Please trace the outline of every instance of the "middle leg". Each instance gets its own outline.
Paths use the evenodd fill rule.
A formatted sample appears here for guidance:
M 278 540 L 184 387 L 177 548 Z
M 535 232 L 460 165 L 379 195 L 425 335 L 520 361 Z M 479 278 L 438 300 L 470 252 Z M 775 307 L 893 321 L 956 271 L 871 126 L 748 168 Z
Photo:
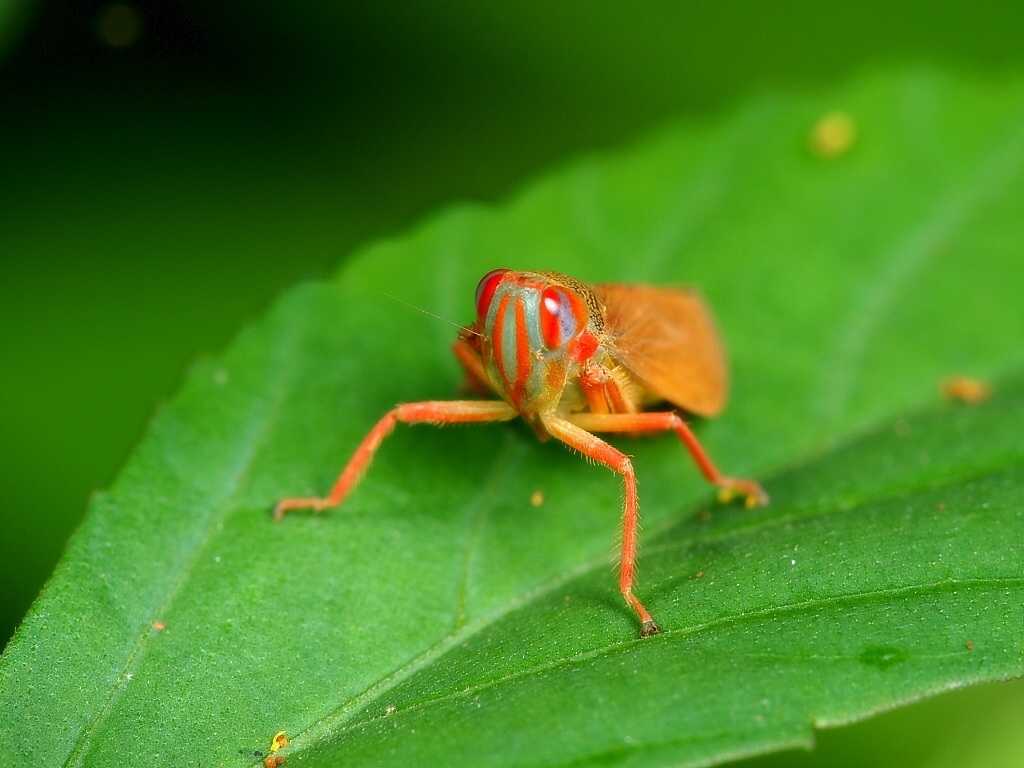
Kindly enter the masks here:
M 289 511 L 299 509 L 310 509 L 319 512 L 339 505 L 359 481 L 383 441 L 399 423 L 430 423 L 439 425 L 461 423 L 479 423 L 510 420 L 519 414 L 512 407 L 501 401 L 428 401 L 399 405 L 387 413 L 370 431 L 356 450 L 338 478 L 328 496 L 308 498 L 284 498 L 274 506 L 273 518 L 279 520 Z

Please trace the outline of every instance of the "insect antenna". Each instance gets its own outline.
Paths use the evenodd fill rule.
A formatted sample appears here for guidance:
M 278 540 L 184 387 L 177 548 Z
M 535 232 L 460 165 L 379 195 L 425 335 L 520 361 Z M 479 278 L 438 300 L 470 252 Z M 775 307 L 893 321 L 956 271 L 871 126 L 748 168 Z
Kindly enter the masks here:
M 427 315 L 440 320 L 458 328 L 465 333 L 483 338 L 483 334 L 480 333 L 467 326 L 463 326 L 459 324 L 421 308 L 383 291 L 379 291 L 384 295 L 411 308 L 415 309 Z

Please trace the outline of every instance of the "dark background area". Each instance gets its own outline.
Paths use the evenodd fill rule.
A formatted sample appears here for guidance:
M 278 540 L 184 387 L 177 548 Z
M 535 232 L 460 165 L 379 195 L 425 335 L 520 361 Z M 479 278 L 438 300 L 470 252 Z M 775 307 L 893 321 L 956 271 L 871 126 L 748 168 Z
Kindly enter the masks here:
M 172 396 L 189 362 L 221 348 L 282 289 L 300 279 L 324 275 L 362 241 L 398 232 L 430 210 L 458 198 L 500 200 L 531 176 L 578 153 L 624 144 L 672 116 L 700 119 L 727 111 L 747 94 L 766 88 L 824 88 L 859 70 L 905 63 L 934 64 L 981 75 L 1019 69 L 1024 60 L 1024 12 L 1013 2 L 874 2 L 824 5 L 801 0 L 761 3 L 588 2 L 497 4 L 463 2 L 358 3 L 147 1 L 116 9 L 112 28 L 110 3 L 69 0 L 16 5 L 0 4 L 0 244 L 0 518 L 5 544 L 0 566 L 0 645 L 6 642 L 59 557 L 93 489 L 108 486 L 160 401 Z

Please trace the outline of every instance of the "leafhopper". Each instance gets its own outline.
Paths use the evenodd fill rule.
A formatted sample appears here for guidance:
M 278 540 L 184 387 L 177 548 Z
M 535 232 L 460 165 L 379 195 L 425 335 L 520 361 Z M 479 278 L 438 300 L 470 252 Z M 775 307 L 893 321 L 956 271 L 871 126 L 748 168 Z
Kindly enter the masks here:
M 622 476 L 625 484 L 619 589 L 639 618 L 641 638 L 660 632 L 660 627 L 633 591 L 637 545 L 638 503 L 635 472 L 628 456 L 593 433 L 637 434 L 669 430 L 676 432 L 707 480 L 719 488 L 719 498 L 743 497 L 748 508 L 769 503 L 758 482 L 721 475 L 677 410 L 710 418 L 720 414 L 727 399 L 728 377 L 724 353 L 712 315 L 700 295 L 691 290 L 624 284 L 588 285 L 566 275 L 544 271 L 515 271 L 500 269 L 485 274 L 476 289 L 476 321 L 461 330 L 452 350 L 464 369 L 470 390 L 501 399 L 433 401 L 402 404 L 389 411 L 364 438 L 326 498 L 284 498 L 273 509 L 276 520 L 293 509 L 325 510 L 339 505 L 356 485 L 382 442 L 399 422 L 443 424 L 506 421 L 522 416 L 542 441 L 553 437 Z

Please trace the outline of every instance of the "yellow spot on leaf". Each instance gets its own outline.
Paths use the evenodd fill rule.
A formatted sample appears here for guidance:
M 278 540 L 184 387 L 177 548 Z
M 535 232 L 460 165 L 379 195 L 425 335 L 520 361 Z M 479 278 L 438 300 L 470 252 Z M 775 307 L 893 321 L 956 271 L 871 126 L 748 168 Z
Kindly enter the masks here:
M 991 394 L 991 387 L 986 383 L 964 376 L 948 377 L 942 384 L 941 390 L 944 397 L 949 400 L 954 400 L 970 404 L 974 404 L 985 401 Z
M 842 112 L 836 111 L 825 114 L 814 126 L 809 136 L 809 145 L 812 152 L 823 159 L 834 159 L 848 152 L 853 145 L 856 137 L 856 125 L 850 116 Z

